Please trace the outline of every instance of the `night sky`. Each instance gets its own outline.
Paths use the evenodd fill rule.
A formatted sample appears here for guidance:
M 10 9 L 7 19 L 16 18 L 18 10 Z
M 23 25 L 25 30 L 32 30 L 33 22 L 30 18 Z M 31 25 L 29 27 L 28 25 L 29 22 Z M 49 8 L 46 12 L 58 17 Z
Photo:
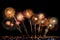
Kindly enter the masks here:
M 20 1 L 10 1 L 12 0 L 8 1 L 8 0 L 3 1 L 4 0 L 0 1 L 0 35 L 20 35 L 20 32 L 18 30 L 10 31 L 4 29 L 2 25 L 2 21 L 4 20 L 3 16 L 4 12 L 3 14 L 4 9 L 8 7 L 12 7 L 15 8 L 16 12 L 22 11 L 22 12 L 27 9 L 32 9 L 35 14 L 36 12 L 36 14 L 40 12 L 43 12 L 46 16 L 47 17 L 55 17 L 59 20 L 58 21 L 60 20 L 59 12 L 60 13 L 58 10 L 59 10 L 59 6 L 57 4 L 59 3 L 55 3 L 58 1 L 53 2 L 55 1 L 40 0 L 40 1 L 35 0 L 37 1 L 34 0 L 33 2 L 32 0 L 28 1 L 27 0 L 23 1 L 24 0 Z M 47 36 L 48 35 L 53 36 L 60 36 L 60 24 L 59 26 L 60 22 L 59 21 L 58 23 L 58 27 L 57 31 L 52 31 L 48 32 Z M 28 23 L 27 22 L 27 24 L 28 24 Z

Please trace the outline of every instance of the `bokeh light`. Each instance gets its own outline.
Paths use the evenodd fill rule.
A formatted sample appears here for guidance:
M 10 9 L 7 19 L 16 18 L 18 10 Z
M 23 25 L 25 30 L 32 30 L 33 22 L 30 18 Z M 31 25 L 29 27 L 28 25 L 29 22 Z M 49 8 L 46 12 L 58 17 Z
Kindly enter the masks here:
M 44 24 L 45 22 L 45 20 L 41 20 L 41 24 Z
M 2 24 L 3 28 L 7 30 L 12 31 L 16 29 L 15 21 L 10 19 L 4 19 L 2 22 Z
M 24 16 L 27 18 L 31 18 L 32 14 L 33 16 L 33 11 L 30 9 L 26 9 L 24 12 Z
M 38 18 L 37 16 L 32 16 L 31 20 L 32 20 L 33 23 L 37 23 L 39 19 Z
M 6 21 L 6 25 L 10 26 L 11 22 L 12 21 Z
M 52 24 L 57 24 L 58 22 L 58 20 L 54 17 L 53 17 L 49 19 L 49 22 Z
M 13 27 L 14 25 L 12 22 L 10 26 Z
M 35 30 L 35 34 L 34 35 L 36 35 L 36 31 L 39 32 L 39 33 L 42 32 L 44 30 L 45 33 L 45 36 L 49 30 L 49 28 L 51 31 L 52 29 L 56 28 L 56 25 L 54 25 L 58 23 L 58 20 L 55 17 L 52 17 L 52 18 L 47 18 L 45 17 L 44 13 L 40 13 L 40 14 L 35 14 L 33 12 L 31 9 L 27 9 L 24 11 L 23 12 L 19 12 L 15 14 L 15 9 L 11 7 L 6 8 L 5 11 L 4 11 L 5 15 L 7 18 L 5 18 L 7 21 L 3 20 L 3 26 L 5 29 L 8 29 L 8 30 L 14 30 L 14 29 L 18 29 L 19 31 L 22 31 L 20 30 L 20 26 L 24 32 L 25 31 L 27 35 L 29 36 L 28 29 L 30 30 L 29 28 L 28 29 L 26 29 L 27 27 L 25 27 L 29 25 L 29 27 L 31 26 L 31 30 L 33 34 Z M 27 19 L 30 22 L 30 24 L 25 24 L 25 22 L 28 23 L 28 22 L 26 22 Z M 21 26 L 23 26 L 25 30 L 23 30 L 23 28 Z M 26 20 L 25 19 L 26 18 Z M 21 23 L 23 23 L 21 24 Z M 34 29 L 36 29 L 34 30 Z M 37 30 L 37 29 L 39 29 Z M 35 37 L 36 38 L 36 36 Z M 8 19 L 9 19 L 9 20 Z M 25 21 L 24 21 L 25 20 Z M 23 33 L 22 34 L 23 34 Z
M 9 7 L 5 9 L 5 15 L 7 18 L 11 18 L 14 17 L 15 13 L 15 9 L 11 7 Z
M 12 21 L 7 20 L 6 23 L 7 26 L 12 27 L 14 26 L 14 23 L 10 22 Z
M 44 19 L 45 17 L 46 16 L 42 13 L 41 13 L 39 14 L 38 15 L 39 19 Z
M 40 26 L 47 26 L 49 23 L 47 18 L 45 18 L 38 21 L 40 21 L 39 25 L 40 23 Z
M 55 26 L 52 24 L 48 24 L 48 26 L 46 26 L 50 29 L 53 29 Z
M 40 26 L 44 27 L 45 25 L 45 20 L 40 20 Z
M 24 15 L 20 12 L 16 15 L 16 19 L 19 21 L 23 21 L 24 19 Z
M 16 25 L 19 25 L 21 23 L 18 21 L 17 20 Z

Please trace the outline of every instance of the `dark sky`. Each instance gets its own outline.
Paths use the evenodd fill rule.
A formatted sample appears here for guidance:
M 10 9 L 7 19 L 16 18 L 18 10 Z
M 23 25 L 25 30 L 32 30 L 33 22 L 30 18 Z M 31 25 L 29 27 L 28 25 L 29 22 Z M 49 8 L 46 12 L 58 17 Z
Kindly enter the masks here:
M 33 0 L 27 1 L 28 0 L 22 1 L 24 0 L 20 1 L 10 1 L 12 0 L 8 1 L 8 0 L 3 1 L 4 0 L 0 1 L 0 18 L 1 16 L 0 21 L 1 21 L 0 24 L 1 22 L 2 23 L 3 18 L 2 17 L 4 9 L 8 7 L 12 7 L 16 9 L 17 13 L 19 11 L 24 11 L 26 9 L 31 9 L 35 12 L 34 13 L 44 12 L 47 17 L 51 17 L 49 16 L 53 17 L 57 17 L 58 18 L 58 22 L 60 17 L 59 16 L 60 11 L 59 13 L 58 9 L 59 11 L 59 6 L 57 2 L 58 1 L 52 1 L 44 0 L 40 0 L 36 1 L 38 0 L 35 0 L 31 1 Z M 15 30 L 13 31 L 8 31 L 3 28 L 2 24 L 1 25 L 0 28 L 0 32 L 1 30 L 0 35 L 2 34 L 5 35 L 18 35 L 19 33 L 19 32 Z M 58 27 L 59 27 L 58 30 L 54 32 L 51 33 L 53 34 L 49 33 L 52 35 L 57 35 L 55 36 L 60 35 L 60 31 L 59 33 L 60 29 L 59 28 L 60 28 L 59 25 L 60 23 L 58 23 Z

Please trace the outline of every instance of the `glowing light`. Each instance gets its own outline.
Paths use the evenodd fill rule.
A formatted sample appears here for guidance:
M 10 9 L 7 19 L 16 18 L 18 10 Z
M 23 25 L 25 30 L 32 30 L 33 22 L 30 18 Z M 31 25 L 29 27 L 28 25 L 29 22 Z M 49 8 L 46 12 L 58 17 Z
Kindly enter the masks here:
M 45 17 L 46 16 L 42 13 L 41 13 L 39 14 L 38 15 L 39 19 L 44 19 Z
M 11 22 L 10 21 L 6 21 L 6 25 L 10 26 Z
M 41 20 L 41 24 L 44 24 L 45 22 L 45 20 Z
M 15 24 L 11 23 L 10 26 L 13 27 L 14 25 Z
M 17 21 L 16 24 L 19 25 L 21 23 Z
M 11 26 L 11 28 L 14 24 L 10 21 L 6 21 L 6 25 L 9 26 Z
M 33 16 L 32 18 L 32 22 L 33 22 L 37 23 L 38 21 L 38 17 L 37 16 Z
M 53 17 L 48 21 L 52 24 L 57 24 L 57 22 L 58 22 L 56 18 Z
M 19 21 L 23 21 L 24 19 L 24 18 L 23 14 L 19 13 L 16 15 L 16 19 Z
M 44 19 L 38 21 L 40 21 L 39 25 L 40 23 L 40 26 L 47 26 L 49 23 L 47 19 L 48 18 L 44 18 Z
M 5 15 L 7 18 L 13 18 L 12 20 L 13 20 L 13 22 L 17 22 L 15 23 L 16 25 L 14 25 L 14 23 L 11 22 L 11 21 L 7 21 L 6 22 L 5 21 L 3 22 L 5 24 L 3 25 L 6 29 L 15 29 L 16 27 L 13 27 L 17 25 L 18 27 L 17 28 L 21 32 L 21 30 L 20 30 L 20 24 L 21 24 L 21 21 L 24 28 L 26 32 L 26 33 L 29 36 L 28 31 L 27 32 L 26 26 L 24 21 L 24 17 L 27 18 L 29 21 L 30 22 L 30 26 L 31 26 L 31 31 L 33 33 L 33 30 L 32 29 L 33 29 L 33 27 L 32 26 L 34 26 L 34 29 L 35 29 L 34 31 L 35 31 L 34 33 L 35 33 L 35 38 L 36 38 L 36 30 L 38 29 L 38 32 L 40 32 L 41 31 L 41 33 L 44 27 L 46 27 L 45 32 L 44 34 L 46 35 L 46 33 L 49 31 L 49 29 L 55 29 L 57 25 L 54 24 L 57 24 L 59 22 L 57 20 L 55 17 L 53 17 L 49 19 L 45 18 L 45 15 L 43 13 L 41 13 L 36 16 L 36 15 L 33 15 L 33 11 L 32 10 L 28 9 L 23 12 L 23 15 L 22 12 L 20 12 L 15 16 L 15 9 L 11 7 L 9 7 L 5 9 L 4 13 L 5 13 Z M 37 27 L 38 25 L 39 27 Z M 37 25 L 37 24 L 39 24 Z M 14 19 L 14 20 L 13 19 Z M 23 21 L 23 22 L 22 21 Z M 10 28 L 11 27 L 11 28 Z M 41 27 L 41 28 L 40 28 Z M 32 37 L 31 38 L 32 38 Z
M 11 18 L 14 17 L 15 13 L 15 10 L 11 7 L 9 7 L 5 9 L 5 15 L 7 18 Z
M 24 11 L 24 14 L 26 18 L 31 18 L 31 17 L 33 14 L 32 10 L 28 9 Z
M 43 26 L 44 28 L 45 24 L 45 20 L 40 20 L 40 26 Z
M 34 20 L 38 20 L 38 18 L 34 18 Z
M 54 28 L 55 26 L 53 24 L 49 24 L 48 27 L 50 29 Z
M 52 27 L 51 23 L 49 26 L 50 27 Z

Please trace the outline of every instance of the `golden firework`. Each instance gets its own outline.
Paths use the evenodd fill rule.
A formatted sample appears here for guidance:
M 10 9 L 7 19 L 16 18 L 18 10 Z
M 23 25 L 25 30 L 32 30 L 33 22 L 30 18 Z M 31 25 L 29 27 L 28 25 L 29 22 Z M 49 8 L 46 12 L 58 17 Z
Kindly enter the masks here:
M 11 18 L 14 17 L 15 13 L 15 12 L 14 8 L 10 7 L 9 7 L 5 9 L 5 15 L 7 18 Z
M 32 14 L 33 16 L 33 11 L 29 9 L 28 9 L 24 11 L 24 14 L 26 18 L 31 18 Z

